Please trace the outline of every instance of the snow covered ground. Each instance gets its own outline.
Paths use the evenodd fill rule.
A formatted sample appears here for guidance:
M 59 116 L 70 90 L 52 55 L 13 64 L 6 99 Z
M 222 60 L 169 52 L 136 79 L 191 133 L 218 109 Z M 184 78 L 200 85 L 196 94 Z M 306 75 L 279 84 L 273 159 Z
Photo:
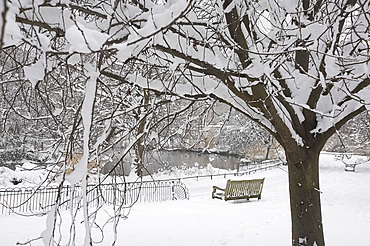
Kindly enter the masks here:
M 190 196 L 189 200 L 154 203 L 139 203 L 132 208 L 127 219 L 121 220 L 117 228 L 118 236 L 116 245 L 143 246 L 152 245 L 167 246 L 240 245 L 290 245 L 291 230 L 288 187 L 288 176 L 286 166 L 239 177 L 227 177 L 234 179 L 266 178 L 261 200 L 227 202 L 211 199 L 212 185 L 225 186 L 227 178 L 219 177 L 182 180 L 189 189 Z M 345 172 L 343 162 L 334 160 L 334 155 L 321 154 L 321 171 L 320 175 L 321 183 L 323 221 L 326 245 L 347 246 L 357 246 L 370 245 L 370 162 L 356 166 L 356 172 Z M 46 217 L 25 217 L 14 215 L 0 215 L 0 245 L 8 246 L 34 238 L 38 238 L 45 227 Z M 112 245 L 113 238 L 112 233 L 113 223 L 107 223 L 104 228 L 104 239 L 99 229 L 93 229 L 93 240 L 102 242 L 95 245 Z M 66 241 L 69 234 L 69 215 L 67 210 L 62 213 L 64 226 L 62 228 L 62 245 L 66 245 Z M 76 220 L 78 245 L 82 244 L 84 233 L 82 215 Z M 97 220 L 101 226 L 109 218 L 110 208 L 104 208 Z M 43 245 L 41 240 L 35 240 L 31 245 Z M 162 179 L 169 176 L 162 175 L 157 177 Z

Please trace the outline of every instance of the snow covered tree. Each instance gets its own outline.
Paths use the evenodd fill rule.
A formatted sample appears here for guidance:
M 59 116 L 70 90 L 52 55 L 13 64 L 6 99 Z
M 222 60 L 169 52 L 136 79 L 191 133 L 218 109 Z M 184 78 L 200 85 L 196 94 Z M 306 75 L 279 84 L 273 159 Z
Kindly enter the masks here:
M 217 148 L 223 150 L 228 151 L 232 150 L 231 152 L 252 160 L 266 160 L 269 158 L 277 158 L 277 150 L 278 146 L 274 142 L 271 135 L 265 129 L 260 126 L 255 122 L 246 117 L 241 113 L 233 110 L 227 122 L 220 133 L 216 138 L 216 144 Z
M 129 51 L 138 49 L 147 51 L 139 54 L 132 52 L 135 56 L 143 57 L 154 65 L 168 67 L 173 73 L 172 78 L 165 81 L 149 80 L 136 75 L 135 83 L 141 86 L 174 93 L 191 98 L 212 97 L 232 106 L 265 127 L 284 148 L 289 169 L 289 186 L 291 202 L 292 245 L 324 245 L 323 227 L 322 223 L 319 180 L 319 153 L 328 139 L 347 121 L 364 110 L 369 104 L 370 81 L 368 68 L 369 64 L 369 21 L 367 17 L 369 6 L 367 1 L 292 1 L 222 1 L 176 2 L 179 9 L 184 4 L 183 10 L 192 3 L 192 11 L 175 19 L 170 27 L 162 28 L 161 23 L 168 16 L 158 13 L 154 8 L 149 11 L 143 7 L 143 12 L 150 13 L 151 17 L 147 19 L 146 24 L 139 27 L 128 38 Z M 149 35 L 144 35 L 143 30 L 149 27 L 158 28 Z M 148 55 L 149 50 L 156 55 Z
M 349 120 L 369 107 L 370 82 L 369 77 L 369 3 L 365 0 L 332 1 L 310 0 L 259 0 L 243 1 L 219 0 L 199 1 L 191 0 L 147 1 L 141 0 L 123 1 L 75 0 L 46 1 L 9 1 L 1 11 L 8 9 L 2 17 L 2 48 L 27 43 L 34 51 L 34 62 L 26 65 L 24 71 L 33 88 L 57 65 L 69 66 L 81 62 L 80 70 L 84 75 L 84 101 L 81 105 L 83 132 L 83 153 L 89 152 L 90 131 L 97 89 L 103 77 L 123 83 L 132 84 L 160 95 L 177 96 L 194 100 L 214 99 L 227 104 L 250 118 L 265 128 L 284 148 L 289 170 L 289 184 L 292 226 L 292 245 L 324 245 L 320 198 L 319 175 L 319 153 L 328 139 Z M 144 63 L 163 72 L 165 76 L 151 76 L 136 69 L 128 72 L 127 67 L 132 61 Z M 81 54 L 90 54 L 90 59 L 83 59 Z M 87 164 L 87 154 L 79 165 Z M 82 167 L 82 177 L 86 174 L 86 167 Z M 86 246 L 91 241 L 87 235 Z

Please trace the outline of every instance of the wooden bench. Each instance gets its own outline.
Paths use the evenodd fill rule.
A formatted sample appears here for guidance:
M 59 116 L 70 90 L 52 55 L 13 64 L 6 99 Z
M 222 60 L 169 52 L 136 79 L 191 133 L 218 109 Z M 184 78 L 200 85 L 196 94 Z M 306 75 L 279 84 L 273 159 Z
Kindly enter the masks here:
M 225 201 L 230 200 L 245 199 L 249 200 L 251 198 L 256 198 L 261 199 L 261 194 L 264 181 L 264 177 L 263 179 L 245 180 L 236 181 L 228 180 L 225 189 L 220 188 L 216 186 L 213 186 L 212 198 L 224 199 Z M 217 190 L 219 190 L 222 192 L 217 192 Z
M 355 167 L 359 164 L 357 163 L 351 163 L 353 164 L 344 163 L 345 165 L 345 171 L 355 172 Z
M 367 160 L 359 158 L 357 158 L 354 162 L 352 161 L 351 163 L 343 161 L 342 162 L 344 163 L 345 167 L 345 171 L 354 172 L 355 172 L 355 169 L 357 165 L 365 164 L 366 163 L 370 161 L 370 158 L 368 157 L 367 156 Z

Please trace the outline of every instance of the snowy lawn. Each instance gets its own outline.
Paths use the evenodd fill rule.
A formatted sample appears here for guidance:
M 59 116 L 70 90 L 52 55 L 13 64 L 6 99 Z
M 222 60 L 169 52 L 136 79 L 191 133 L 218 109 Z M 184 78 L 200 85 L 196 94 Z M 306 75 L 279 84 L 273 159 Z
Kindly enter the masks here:
M 139 246 L 156 245 L 180 246 L 197 245 L 290 245 L 291 230 L 289 205 L 288 182 L 288 175 L 285 167 L 265 171 L 257 172 L 251 175 L 238 177 L 226 177 L 234 179 L 266 178 L 261 200 L 227 202 L 210 198 L 213 184 L 224 188 L 227 179 L 220 177 L 182 180 L 189 188 L 190 200 L 155 203 L 139 203 L 132 208 L 127 219 L 121 220 L 117 229 L 118 233 L 117 245 Z M 323 221 L 326 245 L 340 245 L 357 246 L 370 245 L 370 163 L 363 164 L 356 167 L 356 172 L 345 172 L 342 162 L 334 160 L 334 155 L 321 155 L 321 184 Z M 45 217 L 23 217 L 15 215 L 0 215 L 0 244 L 5 246 L 14 245 L 18 242 L 24 242 L 28 239 L 37 238 L 45 228 Z M 104 229 L 105 237 L 103 243 L 97 245 L 111 245 L 113 240 L 112 233 L 113 223 L 107 223 Z M 78 229 L 77 237 L 81 243 L 84 236 L 84 230 L 81 215 L 76 222 Z M 66 238 L 69 233 L 68 220 L 68 211 L 62 212 L 64 226 L 62 235 Z M 109 207 L 100 213 L 98 221 L 101 225 L 108 217 Z M 100 230 L 96 229 L 93 233 L 93 239 L 97 241 L 102 240 Z M 40 239 L 30 245 L 43 245 Z M 62 245 L 67 244 L 64 240 Z

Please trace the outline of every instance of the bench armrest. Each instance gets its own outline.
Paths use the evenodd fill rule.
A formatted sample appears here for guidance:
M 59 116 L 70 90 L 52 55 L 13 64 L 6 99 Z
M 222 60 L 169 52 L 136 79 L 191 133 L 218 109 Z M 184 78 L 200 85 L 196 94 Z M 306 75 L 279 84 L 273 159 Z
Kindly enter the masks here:
M 222 188 L 216 186 L 213 186 L 213 191 L 215 192 L 217 190 L 226 191 L 224 190 L 226 189 Z
M 216 192 L 217 190 L 221 190 L 221 191 L 225 192 L 225 189 L 215 186 L 213 186 L 212 198 L 215 198 L 222 199 L 222 196 L 218 196 Z

